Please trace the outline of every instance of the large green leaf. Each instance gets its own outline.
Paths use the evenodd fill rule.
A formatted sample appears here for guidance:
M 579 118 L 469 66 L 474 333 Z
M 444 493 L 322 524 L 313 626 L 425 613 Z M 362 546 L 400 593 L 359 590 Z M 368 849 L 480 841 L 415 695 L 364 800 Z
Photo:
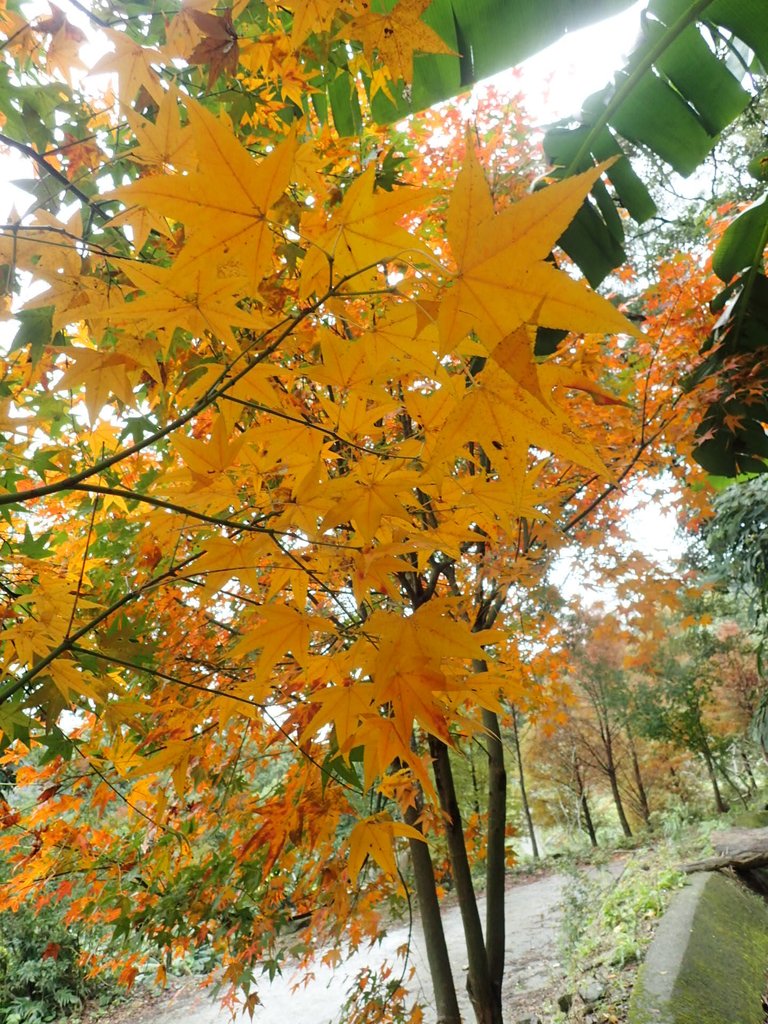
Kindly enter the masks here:
M 377 93 L 372 111 L 377 120 L 386 123 L 454 96 L 482 79 L 516 65 L 568 33 L 632 7 L 633 0 L 485 0 L 435 0 L 422 17 L 458 55 L 419 55 L 414 62 L 414 78 L 410 90 L 400 83 L 393 87 L 394 102 L 389 101 L 381 92 Z M 341 105 L 338 119 L 334 96 L 329 96 L 335 120 L 340 130 L 349 124 L 347 113 Z M 395 0 L 375 5 L 383 10 L 393 7 Z M 341 96 L 340 102 L 345 105 L 347 97 Z
M 768 45 L 768 23 L 764 0 L 651 0 L 644 15 L 642 38 L 610 86 L 586 100 L 577 124 L 568 121 L 552 128 L 544 139 L 544 150 L 563 176 L 578 172 L 594 160 L 604 159 L 610 150 L 623 152 L 623 140 L 646 147 L 684 176 L 693 173 L 706 157 L 724 129 L 745 109 L 751 97 L 723 60 L 714 54 L 709 41 L 728 37 L 730 42 L 738 41 L 754 49 L 761 60 Z M 638 222 L 648 218 L 655 208 L 640 178 L 627 176 L 627 162 L 621 161 L 608 173 L 618 200 Z M 603 218 L 603 227 L 591 229 L 592 244 L 588 252 L 567 250 L 592 281 L 596 268 L 607 267 L 616 254 L 618 241 L 614 226 Z M 596 216 L 604 206 L 593 194 Z M 748 7 L 752 16 L 744 16 Z
M 733 220 L 725 232 L 713 257 L 713 270 L 727 284 L 740 271 L 760 264 L 768 239 L 768 192 Z

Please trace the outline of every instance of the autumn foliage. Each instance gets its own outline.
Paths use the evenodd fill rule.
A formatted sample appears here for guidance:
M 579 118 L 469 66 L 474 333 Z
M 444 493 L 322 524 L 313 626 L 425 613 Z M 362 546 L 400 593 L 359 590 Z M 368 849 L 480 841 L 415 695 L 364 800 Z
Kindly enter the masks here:
M 134 16 L 130 7 L 74 25 L 56 8 L 27 22 L 10 3 L 3 13 L 5 76 L 0 105 L 5 143 L 30 159 L 35 174 L 29 210 L 9 213 L 0 241 L 8 314 L 19 322 L 2 364 L 2 681 L 0 707 L 5 766 L 21 795 L 2 803 L 3 904 L 67 900 L 69 919 L 88 919 L 116 937 L 140 935 L 166 956 L 203 945 L 243 991 L 291 946 L 281 926 L 304 914 L 319 937 L 375 935 L 377 902 L 402 889 L 393 845 L 403 836 L 421 845 L 442 830 L 445 794 L 432 766 L 521 701 L 527 708 L 561 699 L 532 680 L 525 653 L 548 626 L 528 613 L 549 565 L 564 542 L 600 546 L 619 520 L 621 487 L 637 473 L 682 472 L 691 431 L 680 383 L 696 358 L 690 311 L 703 318 L 696 266 L 675 265 L 641 328 L 559 265 L 557 242 L 604 168 L 530 189 L 536 169 L 517 104 L 491 93 L 477 119 L 447 111 L 390 131 L 363 119 L 357 137 L 339 135 L 312 82 L 340 39 L 356 54 L 354 68 L 377 92 L 410 75 L 415 51 L 440 52 L 445 43 L 419 18 L 427 4 L 402 0 L 386 15 L 357 0 L 209 7 L 186 3 L 173 15 Z M 542 356 L 536 330 L 542 327 L 570 332 L 554 353 Z M 77 50 L 95 33 L 103 53 L 84 75 Z M 124 980 L 136 975 L 142 952 L 119 953 Z M 513 110 L 519 143 L 504 135 Z M 344 77 L 364 112 L 365 94 Z

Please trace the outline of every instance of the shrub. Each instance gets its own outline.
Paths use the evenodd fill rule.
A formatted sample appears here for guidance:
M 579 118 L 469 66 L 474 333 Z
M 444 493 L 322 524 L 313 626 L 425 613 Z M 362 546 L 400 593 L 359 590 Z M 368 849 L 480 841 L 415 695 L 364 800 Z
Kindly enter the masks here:
M 0 1024 L 41 1024 L 71 1015 L 81 1008 L 86 998 L 105 988 L 103 977 L 98 983 L 88 978 L 81 957 L 81 939 L 76 931 L 64 925 L 60 909 L 54 903 L 38 909 L 30 907 L 0 915 Z

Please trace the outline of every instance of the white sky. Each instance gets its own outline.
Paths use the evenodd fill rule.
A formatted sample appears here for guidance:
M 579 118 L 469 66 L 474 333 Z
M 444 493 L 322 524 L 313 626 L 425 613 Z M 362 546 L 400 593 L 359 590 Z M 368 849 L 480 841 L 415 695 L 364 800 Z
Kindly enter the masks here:
M 583 100 L 609 83 L 614 73 L 623 65 L 625 57 L 632 48 L 640 31 L 641 13 L 646 5 L 645 0 L 639 0 L 632 7 L 616 16 L 569 34 L 523 63 L 521 78 L 517 80 L 526 97 L 526 105 L 535 120 L 543 124 L 578 113 Z M 504 72 L 496 80 L 504 80 Z

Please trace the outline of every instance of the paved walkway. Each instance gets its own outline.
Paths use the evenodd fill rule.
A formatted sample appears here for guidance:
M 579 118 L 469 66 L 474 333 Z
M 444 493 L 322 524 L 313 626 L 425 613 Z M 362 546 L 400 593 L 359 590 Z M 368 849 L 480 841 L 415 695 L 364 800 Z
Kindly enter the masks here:
M 504 991 L 504 1004 L 511 1022 L 522 1016 L 525 1005 L 560 979 L 557 944 L 560 919 L 559 902 L 566 879 L 559 875 L 550 875 L 515 883 L 507 892 L 507 949 Z M 305 983 L 297 970 L 287 970 L 260 989 L 261 1004 L 254 1013 L 253 1024 L 336 1024 L 352 978 L 362 966 L 377 967 L 386 961 L 397 964 L 396 949 L 408 941 L 408 926 L 399 924 L 390 930 L 380 945 L 356 954 L 335 970 L 317 963 L 313 978 Z M 166 1007 L 155 1007 L 150 1018 L 151 1024 L 226 1024 L 230 1016 L 210 1001 L 205 993 L 199 993 L 174 1005 L 173 999 Z M 474 1019 L 464 987 L 466 955 L 458 906 L 444 908 L 443 919 L 463 1016 L 468 1023 Z M 415 966 L 415 975 L 408 990 L 425 1005 L 425 1024 L 433 1024 L 435 1018 L 430 1009 L 431 985 L 421 929 L 415 920 L 410 962 Z M 485 914 L 485 902 L 480 900 L 481 915 Z M 244 1024 L 249 1018 L 244 1014 L 240 1021 Z

